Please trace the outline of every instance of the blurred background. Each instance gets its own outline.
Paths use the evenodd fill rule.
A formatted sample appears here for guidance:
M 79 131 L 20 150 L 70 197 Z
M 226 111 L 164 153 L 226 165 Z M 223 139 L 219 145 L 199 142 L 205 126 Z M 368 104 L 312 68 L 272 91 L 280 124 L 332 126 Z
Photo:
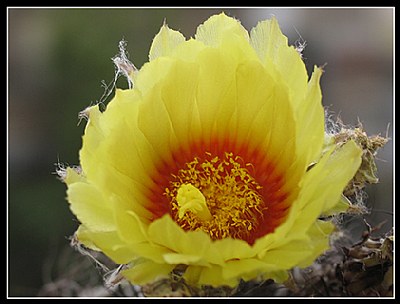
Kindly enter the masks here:
M 127 49 L 131 60 L 139 69 L 146 61 L 151 42 L 165 19 L 170 28 L 181 31 L 187 38 L 193 36 L 197 26 L 211 15 L 222 12 L 240 20 L 248 31 L 260 21 L 275 15 L 290 44 L 307 42 L 303 54 L 309 73 L 315 65 L 326 65 L 322 81 L 323 103 L 334 117 L 339 116 L 345 124 L 355 125 L 360 121 L 369 135 L 379 134 L 393 138 L 393 8 L 346 8 L 314 9 L 234 8 L 212 9 L 120 8 L 116 9 L 66 8 L 57 9 L 35 8 L 8 8 L 8 289 L 8 296 L 36 296 L 43 285 L 55 279 L 54 267 L 59 257 L 69 245 L 69 238 L 77 228 L 78 224 L 65 199 L 65 185 L 59 181 L 54 173 L 58 162 L 70 165 L 79 164 L 78 154 L 85 123 L 78 124 L 78 113 L 101 98 L 104 92 L 103 82 L 110 83 L 114 77 L 114 68 L 111 58 L 118 53 L 118 42 L 123 39 L 128 42 Z M 373 210 L 366 218 L 373 226 L 387 219 L 382 231 L 388 231 L 392 225 L 393 197 L 393 139 L 379 152 L 377 164 L 379 184 L 367 186 L 367 206 Z M 120 77 L 117 87 L 127 87 L 126 81 Z

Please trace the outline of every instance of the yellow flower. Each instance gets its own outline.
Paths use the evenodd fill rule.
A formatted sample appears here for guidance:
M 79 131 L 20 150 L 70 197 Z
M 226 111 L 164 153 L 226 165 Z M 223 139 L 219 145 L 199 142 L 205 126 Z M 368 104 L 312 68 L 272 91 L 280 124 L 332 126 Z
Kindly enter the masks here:
M 324 116 L 320 86 L 321 68 L 315 67 L 310 80 L 300 55 L 281 32 L 275 18 L 261 22 L 248 33 L 238 21 L 222 13 L 211 17 L 198 28 L 194 38 L 186 40 L 182 34 L 164 25 L 154 39 L 149 54 L 149 61 L 141 69 L 130 74 L 134 88 L 126 90 L 118 89 L 103 113 L 95 105 L 87 109 L 88 120 L 80 153 L 81 174 L 68 167 L 66 171 L 67 197 L 72 211 L 81 223 L 77 233 L 78 240 L 91 249 L 102 251 L 117 263 L 129 265 L 122 273 L 131 283 L 144 284 L 166 276 L 176 267 L 186 267 L 183 277 L 190 285 L 236 285 L 240 279 L 271 278 L 282 283 L 290 268 L 308 266 L 329 247 L 329 237 L 335 226 L 330 221 L 318 219 L 322 216 L 347 209 L 340 201 L 341 193 L 360 165 L 361 151 L 352 140 L 334 151 L 334 147 L 324 148 Z

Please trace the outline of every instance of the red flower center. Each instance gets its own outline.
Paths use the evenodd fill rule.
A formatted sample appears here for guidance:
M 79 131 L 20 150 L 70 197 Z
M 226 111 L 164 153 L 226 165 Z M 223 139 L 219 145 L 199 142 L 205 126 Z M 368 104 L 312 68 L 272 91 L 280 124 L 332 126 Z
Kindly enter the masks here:
M 228 237 L 244 240 L 250 244 L 254 243 L 257 238 L 272 232 L 285 218 L 289 205 L 287 201 L 288 191 L 283 190 L 285 180 L 284 175 L 280 174 L 266 156 L 256 151 L 250 151 L 243 146 L 238 153 L 231 152 L 228 145 L 212 145 L 213 149 L 200 149 L 203 145 L 195 145 L 189 150 L 176 152 L 173 158 L 176 162 L 163 165 L 153 179 L 157 187 L 153 189 L 149 198 L 152 203 L 150 209 L 156 219 L 168 213 L 183 230 L 202 230 L 209 234 L 211 239 L 220 239 Z

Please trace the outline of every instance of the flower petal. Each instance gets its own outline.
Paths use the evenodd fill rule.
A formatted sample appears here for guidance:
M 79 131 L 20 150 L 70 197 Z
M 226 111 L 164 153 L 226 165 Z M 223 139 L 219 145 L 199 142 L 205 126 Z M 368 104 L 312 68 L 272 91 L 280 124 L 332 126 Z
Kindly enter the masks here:
M 265 263 L 253 260 L 251 261 L 239 260 L 237 261 L 233 261 L 232 264 L 227 264 L 223 266 L 214 266 L 210 268 L 199 266 L 189 266 L 183 275 L 183 277 L 188 284 L 196 286 L 203 284 L 206 285 L 221 286 L 221 285 L 233 287 L 239 283 L 239 279 L 241 278 L 245 280 L 253 280 L 259 275 L 260 279 L 264 277 L 269 279 L 271 278 L 279 282 L 285 281 L 288 277 L 287 272 L 281 271 L 272 271 L 267 273 L 262 271 L 262 267 L 264 267 Z M 246 270 L 246 266 L 250 266 Z M 256 269 L 257 266 L 261 268 Z
M 143 184 L 151 185 L 151 181 L 145 172 L 154 168 L 155 156 L 149 145 L 145 154 L 142 151 L 146 142 L 142 140 L 139 133 L 132 122 L 138 114 L 137 106 L 141 96 L 134 90 L 117 90 L 114 99 L 107 105 L 107 110 L 101 113 L 97 106 L 91 107 L 88 111 L 89 120 L 83 138 L 83 145 L 80 151 L 80 160 L 83 172 L 89 181 L 100 182 L 99 172 L 103 170 L 99 170 L 98 166 L 112 167 L 133 180 L 139 181 Z M 141 142 L 141 148 L 137 148 L 136 142 Z M 132 137 L 131 134 L 138 134 Z M 125 130 L 121 133 L 119 130 Z
M 222 274 L 223 270 L 223 266 L 216 266 L 209 268 L 203 267 L 201 270 L 200 275 L 199 273 L 197 284 L 200 285 L 206 285 L 217 286 L 224 285 L 233 287 L 234 286 L 238 284 L 238 278 L 224 279 Z M 183 277 L 187 277 L 189 276 L 185 276 Z
M 263 61 L 267 58 L 275 59 L 276 60 L 279 56 L 279 51 L 282 46 L 288 46 L 288 41 L 287 37 L 283 35 L 281 31 L 278 23 L 275 17 L 273 17 L 269 20 L 265 20 L 260 22 L 251 30 L 250 35 L 250 43 L 257 53 L 261 61 Z
M 65 171 L 65 176 L 61 178 L 63 178 L 63 182 L 65 182 L 68 186 L 76 182 L 85 181 L 85 178 L 80 174 L 73 168 L 69 167 L 67 167 Z
M 102 251 L 116 263 L 121 264 L 129 263 L 135 256 L 133 252 L 126 246 L 124 246 L 116 231 L 101 232 L 88 230 L 85 226 L 81 225 L 77 232 L 77 236 L 80 242 L 89 248 L 98 251 Z
M 93 167 L 92 164 L 97 162 L 97 158 L 96 151 L 98 147 L 102 143 L 105 136 L 104 132 L 103 127 L 100 121 L 101 113 L 99 109 L 98 105 L 87 108 L 83 111 L 84 115 L 88 117 L 88 121 L 85 129 L 85 133 L 82 139 L 82 148 L 79 153 L 80 161 L 82 169 L 86 168 L 85 174 L 87 177 L 88 171 L 90 173 L 91 168 Z
M 134 244 L 144 242 L 148 240 L 146 233 L 146 227 L 144 223 L 145 221 L 144 219 L 139 217 L 137 212 L 132 211 L 132 207 L 125 203 L 117 196 L 112 197 L 114 210 L 115 210 L 115 220 L 118 231 L 120 237 L 125 243 L 130 244 Z
M 307 71 L 301 57 L 296 50 L 292 46 L 288 46 L 288 41 L 287 37 L 283 35 L 280 29 L 276 17 L 272 19 L 260 22 L 252 30 L 250 34 L 250 42 L 253 47 L 266 68 L 276 79 L 286 83 L 288 92 L 292 106 L 298 122 L 297 126 L 298 134 L 296 139 L 298 148 L 299 155 L 306 155 L 303 166 L 308 166 L 310 162 L 316 158 L 321 149 L 324 136 L 324 114 L 321 99 L 322 98 L 319 85 L 319 80 L 323 70 L 315 68 L 312 77 L 307 87 Z
M 249 278 L 249 279 L 256 278 L 266 273 L 267 272 L 271 272 L 275 270 L 281 270 L 277 266 L 273 264 L 269 264 L 256 258 L 249 259 L 240 259 L 229 261 L 223 266 L 222 273 L 224 279 L 231 280 L 235 278 L 240 278 L 244 279 Z
M 293 110 L 284 88 L 275 83 L 274 79 L 268 74 L 259 62 L 255 61 L 247 61 L 238 66 L 236 73 L 236 86 L 237 112 L 241 114 L 237 116 L 238 138 L 245 138 L 244 142 L 255 145 L 251 148 L 257 148 L 262 154 L 267 155 L 269 160 L 274 162 L 274 166 L 280 169 L 279 172 L 284 172 L 283 168 L 289 168 L 294 161 L 294 157 L 296 132 L 296 126 L 293 114 Z
M 76 215 L 80 222 L 85 224 L 90 230 L 99 231 L 114 231 L 116 227 L 113 218 L 112 206 L 111 206 L 109 201 L 104 197 L 102 192 L 94 185 L 83 182 L 77 182 L 68 186 L 67 195 L 71 210 Z
M 357 171 L 361 164 L 362 159 L 361 158 L 363 152 L 359 146 L 352 140 L 350 140 L 331 156 L 325 170 L 329 171 L 329 178 L 323 180 L 320 184 L 320 188 L 330 188 L 330 192 L 327 196 L 322 211 L 325 212 L 332 208 L 336 205 L 340 198 L 342 191 Z
M 169 215 L 166 215 L 161 218 L 153 222 L 149 225 L 148 232 L 149 239 L 155 244 L 167 248 L 170 252 L 166 255 L 163 256 L 169 261 L 178 261 L 179 257 L 185 259 L 175 264 L 185 264 L 185 260 L 189 259 L 198 261 L 202 264 L 205 263 L 201 261 L 207 261 L 205 253 L 207 252 L 211 242 L 207 234 L 202 231 L 194 231 L 186 232 L 173 221 Z M 175 255 L 171 255 L 170 253 L 176 253 Z
M 280 78 L 286 83 L 294 108 L 296 109 L 302 105 L 301 103 L 305 97 L 307 86 L 307 72 L 304 64 L 298 52 L 292 46 L 288 46 L 288 41 L 287 37 L 283 35 L 279 27 L 279 25 L 275 17 L 270 18 L 272 19 L 259 22 L 250 32 L 250 44 L 252 45 L 261 61 L 269 71 L 277 73 L 275 77 Z
M 236 111 L 235 96 L 236 89 L 234 79 L 234 69 L 235 63 L 220 50 L 209 48 L 200 53 L 197 60 L 199 66 L 198 89 L 196 97 L 196 105 L 202 132 L 201 137 L 205 142 L 205 146 L 210 146 L 212 137 L 216 135 L 222 138 L 229 134 L 235 134 L 236 130 L 231 129 L 230 121 L 233 114 Z
M 261 254 L 262 260 L 275 266 L 279 269 L 289 269 L 296 266 L 304 267 L 308 266 L 321 254 L 327 249 L 329 248 L 329 236 L 335 226 L 329 222 L 318 221 L 312 224 L 306 235 L 306 238 L 297 240 L 293 240 L 283 245 L 270 250 L 268 250 Z
M 297 266 L 302 267 L 307 267 L 313 263 L 317 257 L 323 253 L 330 248 L 329 240 L 332 232 L 334 231 L 335 227 L 333 223 L 329 222 L 320 221 L 318 220 L 313 224 L 307 232 L 307 234 L 311 241 L 311 245 L 310 252 L 304 255 L 304 257 L 301 261 L 297 263 Z
M 297 114 L 296 116 L 298 121 L 297 126 L 298 133 L 297 140 L 298 151 L 299 155 L 305 155 L 306 167 L 313 161 L 318 161 L 318 158 L 321 152 L 325 137 L 324 132 L 324 110 L 321 102 L 322 98 L 322 95 L 320 87 L 320 80 L 323 70 L 315 66 L 314 71 L 308 85 L 306 96 L 300 107 L 297 108 Z
M 341 195 L 341 197 L 339 201 L 330 209 L 326 210 L 323 211 L 321 215 L 324 216 L 329 216 L 345 212 L 348 210 L 351 205 L 351 202 L 343 195 Z
M 226 238 L 217 240 L 212 243 L 210 254 L 209 253 L 207 259 L 213 262 L 211 263 L 223 265 L 229 260 L 242 259 L 250 258 L 255 256 L 255 252 L 253 248 L 246 242 L 239 239 Z
M 170 56 L 173 58 L 186 61 L 189 62 L 196 62 L 198 55 L 205 49 L 210 47 L 207 46 L 203 43 L 192 38 L 190 38 L 190 39 L 181 44 L 177 45 L 176 47 L 173 51 Z
M 302 180 L 301 189 L 295 201 L 290 209 L 288 216 L 284 223 L 278 227 L 274 232 L 258 239 L 254 246 L 260 257 L 263 258 L 263 253 L 275 248 L 300 240 L 307 242 L 308 237 L 306 233 L 321 214 L 326 210 L 335 206 L 340 197 L 342 191 L 346 185 L 355 173 L 361 161 L 361 151 L 354 142 L 350 141 L 332 155 L 332 150 L 326 153 L 316 165 L 306 173 Z
M 162 56 L 166 56 L 170 55 L 177 46 L 185 41 L 185 37 L 178 31 L 173 30 L 169 28 L 165 23 L 153 40 L 149 53 L 149 60 L 151 61 L 157 58 Z
M 160 57 L 155 59 L 149 63 L 145 63 L 140 69 L 139 73 L 133 74 L 133 81 L 135 85 L 135 90 L 141 94 L 141 96 L 146 96 L 151 89 L 157 84 L 165 78 L 174 62 L 173 58 L 167 57 Z
M 212 16 L 206 21 L 198 27 L 195 35 L 195 39 L 203 42 L 207 45 L 215 47 L 219 45 L 222 40 L 230 38 L 236 36 L 243 38 L 248 41 L 248 32 L 243 27 L 237 19 L 231 18 L 227 16 L 223 13 Z
M 165 247 L 153 243 L 149 242 L 136 243 L 132 244 L 128 244 L 130 249 L 134 252 L 136 256 L 145 257 L 152 262 L 161 264 L 165 263 L 165 260 L 164 255 L 172 252 L 171 250 Z
M 200 136 L 200 124 L 195 111 L 196 95 L 198 84 L 199 66 L 197 65 L 177 60 L 172 67 L 168 76 L 164 81 L 161 91 L 162 102 L 165 107 L 174 133 L 182 147 L 187 143 L 192 141 Z
M 133 74 L 133 81 L 136 89 L 140 92 L 142 96 L 145 96 L 156 84 L 165 79 L 170 71 L 170 69 L 176 60 L 182 60 L 190 62 L 195 62 L 200 52 L 205 49 L 205 45 L 202 43 L 193 39 L 189 40 L 177 45 L 171 52 L 170 56 L 166 57 L 158 57 L 151 61 L 151 63 L 145 63 L 141 68 L 139 73 Z
M 310 254 L 311 250 L 309 243 L 310 242 L 304 239 L 302 240 L 289 242 L 281 246 L 268 250 L 261 254 L 262 256 L 262 260 L 269 264 L 272 264 L 281 269 L 289 269 L 295 265 L 300 261 L 306 256 Z
M 361 163 L 362 150 L 352 141 L 350 141 L 332 154 L 326 153 L 330 157 L 325 157 L 307 173 L 303 184 L 301 193 L 299 195 L 299 200 L 302 204 L 297 204 L 293 211 L 293 215 L 296 214 L 296 219 L 292 228 L 296 231 L 298 229 L 303 229 L 310 226 L 313 221 L 323 212 L 335 206 L 340 198 L 343 189 L 354 175 Z
M 164 259 L 168 264 L 172 264 L 176 265 L 180 264 L 191 265 L 208 265 L 208 263 L 202 262 L 203 259 L 201 255 L 192 255 L 176 253 L 167 253 L 163 255 Z
M 161 87 L 158 83 L 144 98 L 144 102 L 140 104 L 138 120 L 138 125 L 139 129 L 144 135 L 154 151 L 157 151 L 159 157 L 166 163 L 173 163 L 172 155 L 171 151 L 175 151 L 179 146 L 178 141 L 173 128 L 171 122 L 167 109 L 162 101 Z M 155 124 L 154 118 L 157 117 L 157 124 Z
M 149 283 L 156 280 L 169 277 L 169 273 L 174 269 L 175 265 L 154 263 L 153 261 L 144 259 L 139 259 L 135 262 L 134 262 L 130 268 L 122 271 L 121 274 L 126 278 L 132 282 L 133 284 L 137 284 L 141 285 Z

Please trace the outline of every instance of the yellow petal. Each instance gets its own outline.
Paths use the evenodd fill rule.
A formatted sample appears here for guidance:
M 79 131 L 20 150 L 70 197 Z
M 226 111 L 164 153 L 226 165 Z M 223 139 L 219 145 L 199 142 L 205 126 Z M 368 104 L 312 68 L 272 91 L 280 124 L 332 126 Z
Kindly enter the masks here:
M 201 256 L 197 255 L 192 255 L 176 253 L 167 253 L 163 255 L 165 261 L 169 264 L 173 264 L 177 265 L 179 264 L 192 265 L 208 265 L 208 263 L 202 262 L 203 258 Z
M 132 244 L 144 242 L 148 240 L 146 232 L 146 226 L 144 222 L 143 218 L 139 218 L 138 214 L 132 210 L 132 208 L 128 205 L 123 203 L 121 199 L 117 197 L 113 197 L 113 206 L 115 214 L 114 215 L 116 224 L 120 238 L 124 240 L 128 244 Z
M 186 282 L 193 286 L 210 285 L 217 286 L 221 286 L 221 285 L 233 287 L 237 286 L 241 278 L 245 280 L 253 280 L 258 277 L 256 276 L 274 279 L 281 283 L 286 280 L 288 276 L 286 272 L 278 271 L 273 271 L 267 272 L 263 271 L 266 264 L 260 261 L 254 260 L 236 260 L 221 266 L 204 267 L 200 266 L 189 266 L 183 275 Z
M 269 264 L 256 258 L 250 259 L 240 259 L 229 261 L 224 265 L 222 270 L 223 272 L 223 278 L 226 279 L 231 280 L 235 278 L 243 278 L 241 279 L 250 278 L 255 278 L 264 274 L 267 272 L 271 272 L 275 270 L 281 270 L 277 266 L 273 264 Z
M 304 257 L 301 261 L 297 263 L 297 266 L 302 267 L 307 267 L 313 263 L 317 257 L 324 253 L 330 247 L 329 240 L 330 234 L 334 231 L 335 227 L 331 222 L 318 221 L 313 224 L 307 232 L 307 234 L 312 242 L 311 243 L 311 248 L 310 252 L 306 255 Z
M 129 249 L 119 237 L 116 231 L 102 232 L 92 231 L 81 225 L 77 232 L 77 236 L 80 242 L 89 248 L 98 251 L 102 251 L 116 263 L 121 264 L 129 263 L 131 261 L 136 257 L 133 252 Z
M 136 254 L 136 256 L 144 257 L 149 260 L 154 262 L 155 263 L 162 264 L 166 263 L 164 256 L 167 254 L 169 254 L 173 252 L 168 248 L 152 243 L 149 241 L 147 242 L 137 243 L 133 243 L 127 244 L 132 251 Z
M 312 169 L 308 171 L 303 181 L 302 189 L 299 195 L 298 202 L 294 204 L 289 215 L 294 220 L 293 225 L 290 229 L 294 231 L 300 231 L 306 229 L 324 212 L 334 207 L 337 203 L 341 195 L 344 188 L 356 172 L 361 162 L 361 158 L 362 150 L 352 141 L 351 140 L 333 154 L 327 153 L 324 156 Z M 291 218 L 285 222 L 291 224 Z M 288 227 L 292 226 L 288 224 Z
M 183 275 L 183 277 L 188 284 L 194 286 L 198 285 L 199 278 L 204 268 L 203 266 L 190 265 L 186 270 Z
M 275 159 L 274 164 L 278 169 L 285 168 L 282 172 L 289 168 L 294 161 L 294 156 L 296 131 L 296 127 L 293 115 L 293 110 L 283 87 L 279 86 L 275 81 L 265 70 L 259 62 L 255 61 L 248 61 L 238 66 L 236 73 L 236 85 L 237 111 L 241 114 L 237 116 L 238 138 L 242 138 L 251 145 L 264 153 L 271 161 Z
M 195 36 L 196 40 L 204 42 L 207 45 L 214 46 L 218 46 L 222 40 L 231 38 L 235 36 L 248 40 L 248 34 L 239 21 L 233 18 L 227 16 L 223 13 L 212 16 L 203 24 L 198 27 Z
M 259 142 L 263 142 L 266 136 L 270 136 L 271 132 L 271 128 L 275 118 L 271 113 L 275 102 L 279 102 L 274 100 L 275 86 L 275 81 L 268 75 L 263 67 L 256 61 L 248 61 L 238 66 L 236 72 L 236 88 L 237 110 L 240 115 L 237 115 L 237 126 L 247 126 L 238 128 L 238 137 L 245 142 L 249 139 L 249 141 Z M 295 134 L 288 134 L 289 138 Z M 257 121 L 258 114 L 261 116 Z M 284 99 L 281 103 L 285 103 Z M 261 111 L 264 115 L 261 115 Z
M 84 110 L 85 115 L 89 118 L 85 129 L 85 133 L 82 139 L 82 148 L 79 153 L 80 161 L 83 170 L 84 169 L 85 175 L 90 174 L 90 170 L 93 168 L 92 164 L 97 162 L 97 158 L 96 151 L 98 147 L 102 142 L 104 140 L 105 136 L 100 120 L 101 113 L 97 105 L 88 108 Z
M 80 152 L 80 157 L 83 171 L 87 180 L 102 189 L 103 194 L 109 199 L 117 194 L 121 201 L 128 203 L 132 211 L 145 218 L 151 218 L 152 214 L 145 208 L 149 205 L 147 195 L 155 183 L 147 172 L 155 172 L 155 166 L 161 161 L 152 147 L 145 139 L 143 135 L 134 124 L 138 114 L 138 104 L 140 100 L 140 96 L 132 90 L 117 90 L 114 99 L 108 104 L 107 109 L 104 113 L 100 113 L 97 108 L 90 109 L 89 123 L 83 138 L 83 146 Z
M 65 177 L 63 177 L 63 181 L 68 185 L 70 185 L 77 182 L 84 181 L 85 181 L 85 178 L 79 173 L 78 173 L 76 169 L 69 167 L 65 169 Z
M 158 105 L 161 107 L 165 107 L 167 117 L 165 118 L 169 120 L 173 132 L 182 147 L 186 143 L 199 137 L 200 133 L 200 125 L 194 109 L 196 101 L 196 95 L 198 88 L 199 66 L 178 60 L 177 60 L 171 68 L 167 77 L 164 81 L 161 90 L 162 105 Z M 154 120 L 154 116 L 148 118 Z M 157 120 L 160 118 L 156 116 Z
M 214 254 L 212 255 L 210 254 L 207 256 L 208 260 L 212 260 L 214 264 L 219 264 L 223 265 L 230 260 L 251 258 L 255 256 L 255 250 L 246 242 L 239 239 L 226 238 L 214 241 L 211 246 L 212 250 L 209 252 Z M 217 262 L 218 260 L 223 261 L 222 264 Z
M 169 273 L 174 269 L 175 265 L 163 264 L 158 264 L 146 259 L 138 259 L 130 268 L 121 272 L 122 275 L 129 280 L 134 284 L 138 284 L 141 285 L 149 283 L 156 280 L 169 277 Z
M 132 179 L 150 184 L 147 172 L 154 169 L 158 160 L 156 151 L 153 151 L 139 130 L 136 122 L 139 114 L 139 105 L 142 101 L 142 97 L 137 90 L 116 90 L 115 98 L 107 105 L 107 110 L 103 113 L 102 122 L 110 131 L 106 133 L 107 139 L 105 146 L 109 149 L 105 149 L 105 153 L 113 152 L 118 154 L 113 157 L 106 157 L 105 160 L 113 164 L 119 162 L 119 166 L 115 165 L 120 172 L 125 174 Z M 137 163 L 140 167 L 132 166 Z
M 220 266 L 216 266 L 209 268 L 203 267 L 199 276 L 197 284 L 200 285 L 206 285 L 217 286 L 224 285 L 233 287 L 234 286 L 238 284 L 239 280 L 238 278 L 225 279 L 222 274 L 223 270 L 224 269 Z
M 190 259 L 199 261 L 205 259 L 206 259 L 205 253 L 207 252 L 211 242 L 209 236 L 202 231 L 194 231 L 186 232 L 173 221 L 169 215 L 166 215 L 161 218 L 153 222 L 149 225 L 148 232 L 149 239 L 155 244 L 168 248 L 169 252 L 174 252 L 178 254 L 182 254 L 182 258 L 187 259 L 190 255 Z M 167 255 L 167 259 L 171 260 L 173 257 L 176 261 L 179 257 L 179 255 Z M 183 260 L 179 263 L 185 264 Z
M 275 17 L 274 17 L 269 20 L 259 22 L 250 32 L 250 42 L 261 61 L 271 73 L 276 73 L 275 77 L 286 83 L 294 108 L 296 109 L 301 106 L 306 92 L 308 75 L 304 64 L 302 61 L 301 57 L 293 47 L 289 47 L 287 37 L 282 34 L 278 23 Z
M 157 58 L 162 56 L 166 56 L 170 55 L 177 46 L 185 41 L 185 38 L 179 31 L 171 30 L 165 23 L 161 28 L 159 32 L 153 40 L 149 53 L 149 60 L 151 61 Z
M 206 48 L 208 48 L 205 44 L 192 38 L 190 38 L 190 39 L 176 46 L 170 56 L 170 57 L 181 60 L 191 62 L 196 62 L 197 58 L 202 51 Z
M 310 254 L 312 249 L 310 245 L 310 240 L 302 240 L 289 242 L 284 245 L 268 250 L 262 254 L 262 261 L 275 266 L 280 269 L 290 269 L 300 261 L 306 256 Z
M 298 154 L 305 158 L 303 166 L 306 167 L 318 154 L 322 146 L 324 130 L 324 115 L 321 100 L 321 95 L 319 85 L 320 72 L 316 69 L 310 82 L 307 87 L 307 81 L 308 75 L 304 64 L 299 54 L 292 46 L 288 46 L 288 40 L 282 33 L 276 19 L 272 19 L 260 22 L 252 30 L 250 34 L 250 42 L 267 70 L 271 73 L 278 82 L 286 84 L 287 93 L 297 121 L 297 130 L 298 134 L 296 138 L 298 149 Z
M 275 248 L 279 248 L 295 241 L 308 243 L 307 231 L 324 211 L 335 206 L 341 195 L 342 191 L 347 183 L 355 173 L 361 160 L 361 152 L 354 142 L 349 142 L 332 155 L 333 146 L 320 160 L 313 168 L 306 173 L 301 182 L 301 189 L 297 197 L 293 203 L 285 222 L 276 228 L 274 232 L 259 239 L 253 246 L 261 258 L 265 252 Z
M 322 216 L 329 216 L 345 212 L 350 208 L 351 204 L 351 203 L 348 198 L 347 198 L 342 194 L 339 200 L 331 209 L 325 210 L 322 212 Z
M 242 60 L 248 53 L 256 58 L 254 52 L 247 43 L 246 49 L 241 41 L 231 40 L 220 42 L 224 44 L 218 49 L 203 48 L 192 41 L 182 44 L 177 47 L 181 56 L 186 58 L 185 53 L 193 53 L 191 48 L 185 49 L 185 47 L 191 45 L 195 46 L 195 53 L 198 52 L 196 67 L 177 59 L 174 63 L 165 61 L 166 67 L 159 66 L 161 62 L 156 61 L 157 70 L 162 70 L 157 75 L 156 79 L 163 75 L 165 84 L 162 88 L 161 98 L 168 112 L 170 121 L 178 141 L 183 142 L 189 135 L 194 139 L 202 138 L 209 139 L 213 133 L 234 136 L 235 130 L 230 129 L 230 120 L 235 110 L 234 95 L 236 91 L 234 87 L 235 68 L 238 60 Z M 147 92 L 147 89 L 143 90 L 139 77 L 136 83 L 136 88 L 142 92 Z M 145 65 L 143 69 L 144 73 L 150 70 L 156 70 Z M 146 109 L 142 108 L 141 112 L 151 113 L 148 104 Z M 148 132 L 141 127 L 142 130 L 147 136 Z M 150 81 L 154 88 L 155 80 Z M 153 95 L 152 100 L 159 99 Z M 159 126 L 164 130 L 166 125 Z M 197 95 L 192 94 L 197 90 Z M 193 108 L 193 104 L 198 106 Z M 202 131 L 202 136 L 198 133 Z M 200 74 L 197 74 L 198 69 Z
M 277 57 L 275 62 L 275 66 L 281 77 L 282 81 L 286 83 L 288 88 L 290 98 L 295 109 L 299 109 L 303 107 L 303 102 L 307 89 L 308 74 L 304 63 L 301 57 L 294 47 L 285 45 L 280 47 L 277 53 Z
M 80 222 L 85 224 L 90 229 L 96 231 L 114 231 L 116 227 L 113 218 L 112 206 L 106 197 L 104 197 L 101 191 L 94 185 L 82 182 L 72 183 L 68 188 L 67 195 L 72 212 L 76 215 Z
M 205 48 L 204 44 L 200 42 L 193 39 L 189 40 L 175 46 L 171 53 L 168 57 L 158 57 L 151 61 L 151 63 L 145 63 L 140 70 L 140 72 L 133 75 L 134 76 L 133 81 L 135 84 L 135 88 L 144 96 L 158 83 L 166 79 L 171 67 L 175 62 L 177 60 L 182 60 L 191 62 L 195 62 L 200 52 Z
M 253 47 L 261 60 L 264 61 L 268 57 L 273 59 L 278 57 L 279 53 L 280 47 L 288 45 L 288 41 L 287 37 L 283 35 L 281 31 L 278 23 L 275 17 L 273 17 L 269 20 L 261 21 L 251 30 L 250 35 L 250 43 Z
M 334 207 L 339 200 L 343 190 L 348 183 L 354 176 L 361 164 L 362 149 L 353 141 L 349 141 L 330 157 L 326 167 L 326 169 L 329 173 L 329 178 L 325 179 L 319 186 L 323 188 L 330 188 L 330 192 L 325 201 L 322 211 L 326 211 Z
M 138 126 L 140 130 L 144 135 L 146 139 L 154 151 L 157 151 L 159 157 L 166 163 L 172 163 L 173 161 L 171 151 L 175 151 L 179 146 L 178 141 L 173 128 L 171 122 L 168 112 L 162 100 L 161 87 L 158 85 L 150 91 L 144 98 L 144 102 L 140 104 L 138 120 Z
M 296 117 L 298 121 L 297 126 L 298 133 L 297 140 L 298 151 L 299 155 L 306 155 L 305 161 L 306 161 L 305 165 L 308 166 L 313 161 L 317 161 L 320 154 L 325 139 L 324 126 L 324 110 L 321 103 L 322 97 L 320 86 L 320 78 L 322 74 L 322 69 L 314 67 L 314 71 L 308 86 L 306 97 L 299 108 L 298 108 Z
M 244 241 L 230 238 L 223 239 L 212 242 L 207 234 L 202 231 L 190 231 L 186 232 L 179 227 L 168 214 L 150 224 L 148 231 L 149 240 L 155 245 L 163 247 L 167 250 L 163 255 L 166 262 L 173 262 L 179 264 L 184 264 L 189 259 L 196 265 L 204 265 L 215 264 L 224 265 L 225 262 L 232 259 L 253 257 L 255 255 L 254 251 L 249 244 Z M 177 253 L 172 255 L 169 253 Z
M 135 212 L 139 216 L 149 219 L 153 217 L 152 213 L 146 208 L 150 203 L 145 194 L 149 192 L 148 188 L 139 182 L 131 179 L 122 174 L 111 165 L 107 165 L 106 161 L 103 164 L 98 166 L 99 172 L 95 181 L 98 186 L 102 188 L 103 193 L 108 194 L 109 200 L 118 199 L 126 208 Z M 126 166 L 130 166 L 128 162 Z
M 198 83 L 198 89 L 196 97 L 196 106 L 201 126 L 202 135 L 201 136 L 209 146 L 212 136 L 220 134 L 220 138 L 230 134 L 235 134 L 236 130 L 230 129 L 230 121 L 233 114 L 236 111 L 235 96 L 236 91 L 234 77 L 234 63 L 218 49 L 214 49 L 208 48 L 201 52 L 198 57 L 199 72 Z
M 133 81 L 135 85 L 135 89 L 140 92 L 141 96 L 146 96 L 151 89 L 157 84 L 164 79 L 169 72 L 171 65 L 176 61 L 169 57 L 159 57 L 150 62 L 144 64 L 138 73 L 134 75 Z
M 308 266 L 320 255 L 329 248 L 329 236 L 335 227 L 332 223 L 328 222 L 317 221 L 312 224 L 310 228 L 306 232 L 304 239 L 294 240 L 285 244 L 261 253 L 262 261 L 273 265 L 279 269 L 289 269 L 297 266 L 304 267 Z
M 83 171 L 88 180 L 101 184 L 107 176 L 100 176 L 101 173 L 107 175 L 107 169 L 116 170 L 131 179 L 142 184 L 151 185 L 152 181 L 146 172 L 154 169 L 154 164 L 157 160 L 154 153 L 151 149 L 151 145 L 146 146 L 146 142 L 142 140 L 141 135 L 134 126 L 134 121 L 137 115 L 137 107 L 140 100 L 140 95 L 134 90 L 117 90 L 114 99 L 108 104 L 107 110 L 101 113 L 96 105 L 88 110 L 89 121 L 83 137 L 83 145 L 80 151 L 80 159 Z M 110 181 L 106 181 L 102 186 L 107 186 Z M 137 142 L 141 142 L 141 147 L 137 147 Z M 99 170 L 99 166 L 103 166 L 102 170 Z M 137 133 L 136 137 L 131 135 Z

